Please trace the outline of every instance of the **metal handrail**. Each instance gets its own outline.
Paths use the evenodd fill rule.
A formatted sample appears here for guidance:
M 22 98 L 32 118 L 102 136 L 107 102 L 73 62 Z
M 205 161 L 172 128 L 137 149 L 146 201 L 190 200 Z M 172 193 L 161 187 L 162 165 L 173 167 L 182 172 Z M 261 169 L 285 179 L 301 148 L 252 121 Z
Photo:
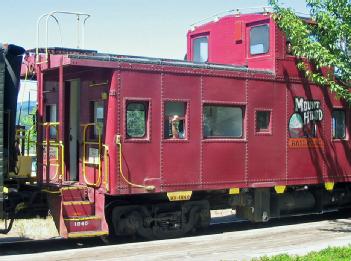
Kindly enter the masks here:
M 36 63 L 39 64 L 39 53 L 40 23 L 43 18 L 46 18 L 46 46 L 45 50 L 46 56 L 46 60 L 41 63 L 45 63 L 47 62 L 48 54 L 48 40 L 49 30 L 48 26 L 49 20 L 50 17 L 54 19 L 58 25 L 60 33 L 61 46 L 63 47 L 62 33 L 61 26 L 59 21 L 55 16 L 55 14 L 59 14 L 74 15 L 77 17 L 77 48 L 80 48 L 80 34 L 79 30 L 80 28 L 80 18 L 81 16 L 85 17 L 84 21 L 83 22 L 82 38 L 83 42 L 83 49 L 85 45 L 85 30 L 86 22 L 91 16 L 90 14 L 84 13 L 75 12 L 63 11 L 53 11 L 48 13 L 44 14 L 38 18 L 37 23 L 37 37 L 36 58 Z
M 36 56 L 36 62 L 38 65 L 39 61 L 39 38 L 40 24 L 41 20 L 45 17 L 52 17 L 56 22 L 59 28 L 60 38 L 61 42 L 61 46 L 63 46 L 62 36 L 62 32 L 60 24 L 57 18 L 49 13 L 45 14 L 44 14 L 38 18 L 37 23 L 37 33 L 36 37 L 37 39 Z M 47 41 L 46 52 L 46 58 L 48 54 L 48 43 Z M 46 31 L 48 35 L 48 28 L 46 28 Z M 44 63 L 48 61 L 46 59 L 45 61 L 41 63 Z M 48 26 L 48 23 L 47 24 Z
M 103 180 L 105 180 L 104 184 L 105 183 L 106 192 L 109 192 L 109 147 L 105 144 L 103 144 L 104 150 L 104 156 L 105 170 L 104 168 L 105 172 L 105 179 Z
M 102 146 L 101 139 L 101 131 L 102 133 L 100 126 L 96 123 L 89 123 L 87 124 L 82 124 L 81 127 L 83 127 L 83 151 L 82 168 L 82 172 L 85 183 L 89 186 L 98 187 L 101 185 L 101 178 L 102 174 L 101 167 L 101 150 Z M 86 158 L 87 153 L 86 150 L 87 145 L 98 145 L 98 162 L 97 164 L 87 161 Z M 98 165 L 98 175 L 97 180 L 94 184 L 94 182 L 89 182 L 87 178 L 86 167 L 87 164 L 93 164 Z M 98 142 L 87 141 L 87 131 L 89 127 L 96 127 L 96 128 L 98 132 Z
M 61 160 L 62 160 L 61 164 L 62 162 L 61 167 L 61 175 L 59 177 L 59 181 L 62 181 L 60 182 L 64 181 L 64 167 L 65 169 L 64 162 L 64 145 L 62 141 L 59 141 L 59 147 L 61 147 Z
M 217 13 L 209 17 L 207 17 L 196 22 L 190 25 L 191 28 L 193 28 L 207 21 L 210 21 L 214 19 L 217 20 L 218 18 L 223 16 L 227 14 L 232 14 L 239 15 L 245 10 L 262 10 L 263 13 L 267 13 L 271 11 L 272 11 L 272 7 L 268 6 L 256 6 L 258 7 L 239 8 L 229 10 Z
M 61 172 L 59 176 L 58 181 L 61 182 L 64 180 L 64 171 L 65 167 L 64 162 L 64 146 L 62 141 L 58 141 L 57 139 L 53 140 L 50 139 L 50 127 L 55 127 L 57 131 L 57 137 L 59 129 L 58 128 L 60 124 L 59 122 L 44 122 L 45 123 L 39 125 L 42 125 L 45 129 L 45 138 L 42 143 L 38 143 L 43 147 L 46 147 L 46 161 L 45 163 L 47 174 L 46 173 L 47 178 L 47 182 L 53 180 L 58 176 L 59 170 Z M 60 156 L 58 151 L 58 157 L 53 159 L 58 163 L 54 164 L 50 162 L 50 147 L 54 147 L 58 148 L 59 152 L 61 149 L 61 154 Z M 50 170 L 50 166 L 54 166 L 57 167 L 54 177 L 50 179 L 48 174 Z M 60 161 L 60 157 L 61 155 L 61 159 Z

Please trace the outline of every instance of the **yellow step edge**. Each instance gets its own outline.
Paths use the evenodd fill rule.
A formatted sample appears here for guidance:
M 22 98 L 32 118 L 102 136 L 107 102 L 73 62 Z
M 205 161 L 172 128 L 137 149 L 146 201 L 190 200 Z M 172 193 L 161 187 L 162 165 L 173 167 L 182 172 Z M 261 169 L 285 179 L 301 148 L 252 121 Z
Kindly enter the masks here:
M 99 165 L 99 163 L 96 163 L 88 161 L 85 161 L 82 163 L 86 164 L 95 165 Z
M 72 238 L 87 237 L 93 237 L 107 235 L 110 233 L 103 231 L 96 231 L 98 232 L 90 233 L 83 232 L 79 233 L 75 232 L 71 233 L 68 233 L 68 238 Z
M 59 194 L 62 192 L 59 190 L 54 190 L 42 189 L 41 191 L 46 193 L 53 194 Z
M 90 145 L 99 145 L 99 142 L 85 142 L 85 144 Z
M 79 221 L 94 220 L 101 219 L 101 217 L 93 216 L 88 216 L 88 217 L 72 218 L 64 218 L 64 221 Z
M 76 190 L 83 189 L 87 189 L 87 187 L 83 186 L 79 186 L 73 187 L 75 186 L 71 187 L 65 187 L 59 188 L 62 190 L 60 191 L 65 190 Z
M 62 205 L 85 205 L 94 204 L 93 202 L 87 201 L 66 201 L 62 203 L 64 204 Z

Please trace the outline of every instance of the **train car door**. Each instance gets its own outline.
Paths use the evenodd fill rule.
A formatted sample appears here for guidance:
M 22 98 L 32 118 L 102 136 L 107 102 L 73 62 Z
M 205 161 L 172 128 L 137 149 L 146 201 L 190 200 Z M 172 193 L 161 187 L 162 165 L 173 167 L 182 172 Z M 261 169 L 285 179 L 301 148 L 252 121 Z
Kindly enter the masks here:
M 80 116 L 79 118 L 80 95 L 80 83 L 79 79 L 69 81 L 69 106 L 68 110 L 69 114 L 69 168 L 69 181 L 78 181 L 78 148 L 79 130 Z
M 201 103 L 200 99 L 201 95 L 200 89 L 201 83 L 200 77 L 189 75 L 183 75 L 165 74 L 163 78 L 162 103 L 162 128 L 163 130 L 161 148 L 161 155 L 162 159 L 161 164 L 161 174 L 163 186 L 170 190 L 187 190 L 191 184 L 193 188 L 200 188 L 201 179 L 200 174 L 201 170 L 200 165 L 200 140 L 199 138 L 201 114 Z
M 121 118 L 122 148 L 123 162 L 122 160 L 123 174 L 128 181 L 142 186 L 137 186 L 126 183 L 124 179 L 120 177 L 120 181 L 119 189 L 121 193 L 126 192 L 136 192 L 145 191 L 143 186 L 154 186 L 158 191 L 160 188 L 160 158 L 159 154 L 160 144 L 160 121 L 159 117 L 160 113 L 160 90 L 161 78 L 160 74 L 151 72 L 121 71 L 120 76 L 120 89 L 121 101 L 123 116 Z
M 260 81 L 250 80 L 248 84 L 249 109 L 248 136 L 248 180 L 253 186 L 260 187 L 265 187 L 275 185 L 285 185 L 286 173 L 286 131 L 287 127 L 286 112 L 286 92 L 282 85 L 274 83 L 270 81 Z

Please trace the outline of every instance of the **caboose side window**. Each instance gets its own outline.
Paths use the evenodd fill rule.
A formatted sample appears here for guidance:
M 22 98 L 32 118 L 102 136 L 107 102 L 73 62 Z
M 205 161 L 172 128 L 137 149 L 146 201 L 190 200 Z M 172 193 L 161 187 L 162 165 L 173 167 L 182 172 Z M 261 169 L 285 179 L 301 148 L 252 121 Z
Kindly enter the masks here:
M 332 131 L 333 139 L 346 139 L 346 132 L 345 111 L 343 110 L 337 109 L 332 112 Z
M 212 105 L 205 105 L 203 109 L 203 128 L 204 138 L 243 138 L 243 108 L 236 106 Z
M 208 61 L 208 38 L 207 36 L 203 36 L 203 37 L 194 38 L 193 41 L 193 61 L 196 62 L 204 63 Z
M 186 135 L 186 102 L 170 101 L 166 102 L 165 101 L 164 114 L 164 138 L 167 139 L 185 139 Z
M 126 118 L 126 127 L 127 137 L 130 138 L 144 138 L 146 135 L 147 118 L 148 104 L 147 102 L 134 101 L 132 102 L 127 103 Z
M 57 106 L 56 104 L 46 105 L 46 116 L 45 118 L 46 122 L 52 122 L 50 123 L 57 122 Z M 50 138 L 55 138 L 57 134 L 57 126 L 50 126 L 49 128 L 49 132 Z
M 250 54 L 253 55 L 264 54 L 269 52 L 269 26 L 267 25 L 259 25 L 261 26 L 256 26 L 251 28 L 250 31 Z
M 93 119 L 93 123 L 97 124 L 96 125 L 94 128 L 94 138 L 98 138 L 99 133 L 98 129 L 98 127 L 100 131 L 100 135 L 102 133 L 104 122 L 104 105 L 103 101 L 93 101 L 92 104 L 93 114 L 92 112 Z
M 270 133 L 271 131 L 271 111 L 265 110 L 261 110 L 263 111 L 256 111 L 256 132 L 261 133 Z

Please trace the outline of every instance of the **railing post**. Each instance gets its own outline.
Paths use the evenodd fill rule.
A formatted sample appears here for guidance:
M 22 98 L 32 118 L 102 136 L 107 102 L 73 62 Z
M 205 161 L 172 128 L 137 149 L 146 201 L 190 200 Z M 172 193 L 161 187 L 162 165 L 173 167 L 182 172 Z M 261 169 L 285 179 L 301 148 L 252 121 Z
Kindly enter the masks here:
M 45 131 L 46 134 L 45 138 L 46 142 L 46 165 L 45 163 L 46 171 L 46 183 L 47 185 L 50 181 L 50 138 L 49 140 L 50 134 L 50 125 L 48 123 L 44 123 Z
M 107 145 L 105 144 L 103 144 L 104 150 L 104 164 L 105 162 L 104 168 L 104 172 L 105 188 L 107 193 L 108 193 L 110 189 L 109 188 L 109 149 Z
M 99 187 L 101 185 L 102 181 L 102 168 L 101 159 L 102 141 L 101 132 L 102 132 L 99 126 L 95 123 L 89 123 L 87 124 L 82 124 L 83 130 L 83 140 L 82 144 L 83 148 L 82 171 L 82 172 L 84 180 L 87 185 L 95 187 Z M 88 164 L 90 163 L 86 161 L 86 146 L 89 145 L 98 145 L 98 176 L 96 181 L 95 183 L 95 179 L 93 182 L 89 182 L 87 178 L 86 166 L 87 162 Z M 97 127 L 98 133 L 98 142 L 88 142 L 87 139 L 87 132 L 88 128 L 93 126 Z

